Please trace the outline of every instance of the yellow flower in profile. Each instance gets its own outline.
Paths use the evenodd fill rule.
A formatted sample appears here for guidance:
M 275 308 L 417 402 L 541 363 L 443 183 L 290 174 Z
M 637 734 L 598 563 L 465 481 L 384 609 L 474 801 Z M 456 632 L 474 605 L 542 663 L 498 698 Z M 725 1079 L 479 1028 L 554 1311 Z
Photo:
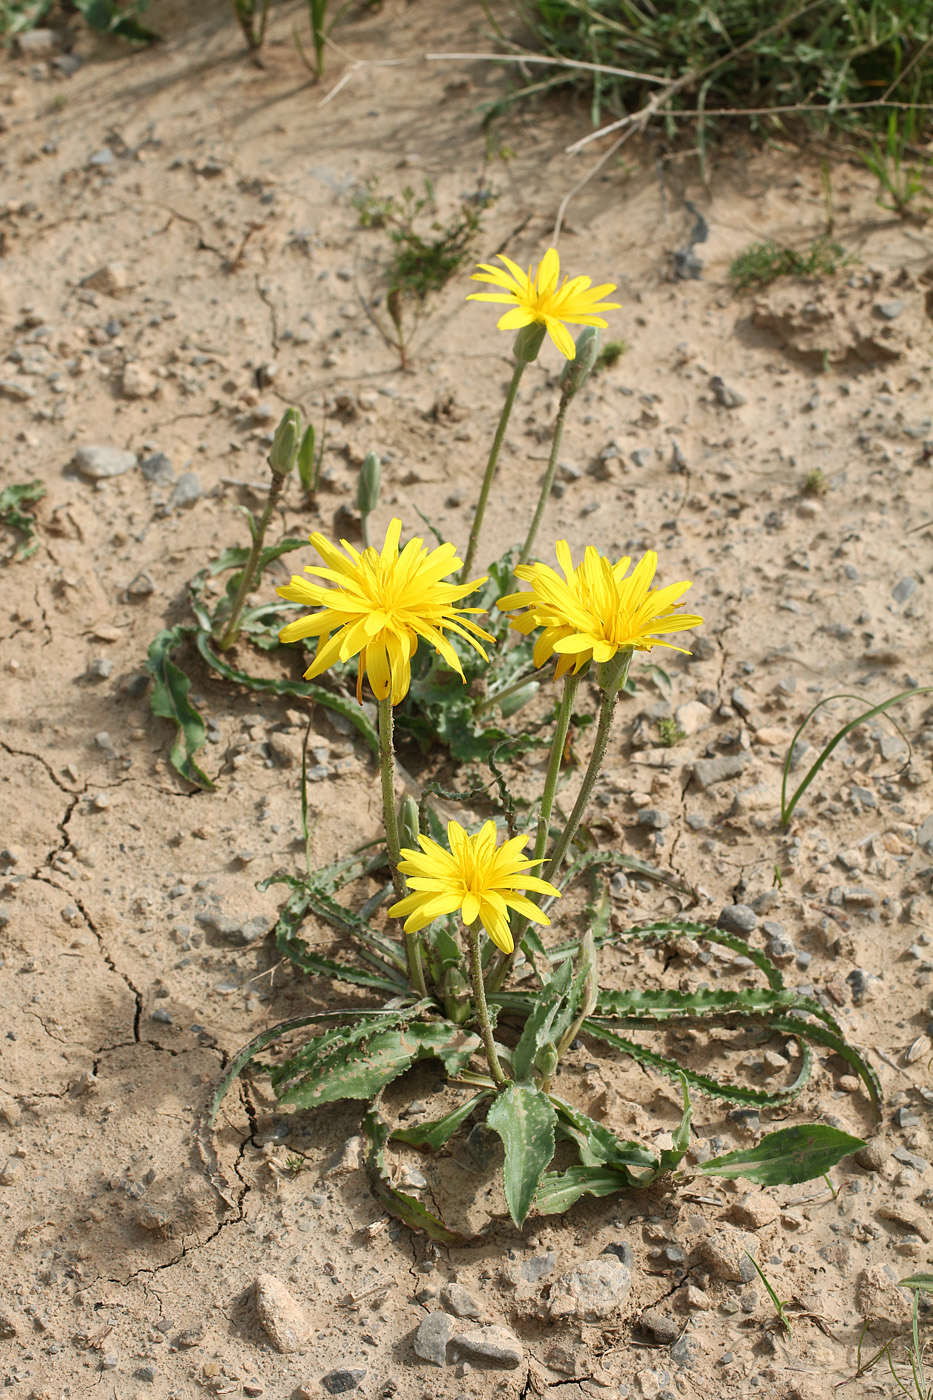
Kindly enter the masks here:
M 599 313 L 619 308 L 621 304 L 607 303 L 599 304 L 600 298 L 614 291 L 615 283 L 592 287 L 590 278 L 582 276 L 566 280 L 558 287 L 560 271 L 558 253 L 549 248 L 533 276 L 503 255 L 498 255 L 508 271 L 486 264 L 477 264 L 483 271 L 472 274 L 472 279 L 492 284 L 500 288 L 501 292 L 472 294 L 466 299 L 506 304 L 511 308 L 498 321 L 498 329 L 517 330 L 533 323 L 543 324 L 558 350 L 570 361 L 576 356 L 574 340 L 563 323 L 606 328 L 607 324 Z
M 680 598 L 692 586 L 688 580 L 661 588 L 651 588 L 658 562 L 656 553 L 649 550 L 626 578 L 631 559 L 626 556 L 614 564 L 589 545 L 582 563 L 575 568 L 567 541 L 556 544 L 556 554 L 565 578 L 542 563 L 517 566 L 516 576 L 532 585 L 532 593 L 519 592 L 500 598 L 497 605 L 503 612 L 524 606 L 528 610 L 509 624 L 526 636 L 540 626 L 544 629 L 534 648 L 533 662 L 539 668 L 556 652 L 559 658 L 555 675 L 558 680 L 570 670 L 577 672 L 589 661 L 606 662 L 622 649 L 649 650 L 656 645 L 687 651 L 654 635 L 690 630 L 703 622 L 701 617 L 677 613 Z
M 403 847 L 399 867 L 411 892 L 389 909 L 389 915 L 405 919 L 405 933 L 415 933 L 440 916 L 460 910 L 463 921 L 469 926 L 479 919 L 490 938 L 504 953 L 512 953 L 514 945 L 509 925 L 509 909 L 543 926 L 550 922 L 537 905 L 520 893 L 523 889 L 559 896 L 554 886 L 528 872 L 542 860 L 530 860 L 520 854 L 529 839 L 527 835 L 507 840 L 497 849 L 495 822 L 487 821 L 477 835 L 471 837 L 458 822 L 450 820 L 447 829 L 450 852 L 423 834 L 418 837 L 422 852 Z
M 443 630 L 458 634 L 488 660 L 487 654 L 476 638 L 495 640 L 467 616 L 485 611 L 480 608 L 455 608 L 453 604 L 476 589 L 485 579 L 461 585 L 441 581 L 461 565 L 453 545 L 445 543 L 428 553 L 421 539 L 411 539 L 399 553 L 401 520 L 391 520 L 381 552 L 370 546 L 361 553 L 346 541 L 341 541 L 347 557 L 318 532 L 309 539 L 328 567 L 307 567 L 305 571 L 337 585 L 331 589 L 297 576 L 276 592 L 291 601 L 318 606 L 323 610 L 287 624 L 278 635 L 285 644 L 316 635 L 318 641 L 315 661 L 304 674 L 308 680 L 321 675 L 329 666 L 358 655 L 357 699 L 362 703 L 362 679 L 366 672 L 375 697 L 398 704 L 407 693 L 411 682 L 410 662 L 422 637 L 464 678 L 460 660 Z

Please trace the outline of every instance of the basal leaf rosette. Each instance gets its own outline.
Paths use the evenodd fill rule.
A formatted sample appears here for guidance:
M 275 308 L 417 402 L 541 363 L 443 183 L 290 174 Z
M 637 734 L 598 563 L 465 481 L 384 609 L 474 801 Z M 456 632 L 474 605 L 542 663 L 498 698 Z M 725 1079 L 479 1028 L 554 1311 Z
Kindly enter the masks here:
M 336 663 L 358 656 L 357 698 L 361 703 L 364 672 L 376 698 L 398 705 L 410 689 L 412 660 L 421 639 L 433 647 L 464 680 L 460 659 L 445 633 L 454 633 L 469 643 L 485 660 L 489 659 L 479 639 L 496 640 L 470 618 L 485 609 L 453 606 L 486 581 L 484 577 L 461 585 L 443 580 L 461 566 L 453 544 L 445 543 L 428 552 L 420 538 L 412 539 L 399 551 L 401 520 L 391 520 L 381 551 L 371 546 L 360 552 L 345 540 L 340 541 L 345 554 L 318 532 L 309 539 L 327 567 L 306 567 L 305 572 L 333 584 L 331 588 L 294 575 L 289 584 L 275 590 L 285 599 L 317 607 L 321 610 L 290 623 L 278 634 L 284 644 L 317 636 L 315 660 L 304 674 L 306 679 L 314 679 Z
M 525 896 L 523 890 L 560 897 L 557 888 L 529 872 L 543 862 L 521 855 L 529 836 L 515 836 L 497 847 L 495 822 L 487 821 L 476 835 L 471 836 L 453 819 L 447 825 L 449 852 L 427 836 L 419 835 L 420 851 L 403 847 L 398 868 L 405 875 L 409 893 L 389 909 L 389 915 L 405 919 L 405 933 L 415 933 L 439 917 L 458 911 L 468 927 L 478 920 L 497 947 L 509 955 L 514 947 L 509 921 L 510 910 L 544 926 L 550 922 L 538 906 Z
M 491 284 L 500 289 L 496 293 L 472 293 L 467 299 L 503 304 L 511 307 L 497 322 L 498 329 L 518 330 L 533 324 L 542 325 L 559 351 L 570 361 L 575 358 L 575 343 L 564 323 L 605 328 L 607 324 L 600 313 L 620 308 L 621 304 L 601 302 L 602 297 L 616 291 L 615 283 L 593 286 L 589 277 L 579 276 L 559 283 L 560 269 L 558 252 L 549 248 L 533 276 L 530 267 L 527 274 L 514 262 L 502 254 L 498 255 L 506 269 L 479 263 L 480 271 L 471 275 L 472 279 Z
M 606 663 L 623 651 L 649 651 L 657 645 L 689 653 L 686 649 L 664 640 L 664 635 L 691 630 L 702 623 L 702 617 L 679 612 L 682 596 L 692 585 L 688 580 L 659 588 L 652 586 L 659 558 L 649 550 L 626 578 L 632 560 L 625 556 L 614 564 L 591 546 L 587 547 L 583 561 L 575 568 L 567 541 L 559 541 L 555 552 L 564 577 L 545 564 L 518 565 L 515 575 L 532 586 L 531 592 L 517 592 L 500 598 L 497 605 L 503 612 L 524 607 L 525 611 L 509 625 L 526 636 L 541 627 L 533 655 L 534 666 L 540 668 L 556 653 L 558 657 L 555 679 L 578 672 L 589 662 Z

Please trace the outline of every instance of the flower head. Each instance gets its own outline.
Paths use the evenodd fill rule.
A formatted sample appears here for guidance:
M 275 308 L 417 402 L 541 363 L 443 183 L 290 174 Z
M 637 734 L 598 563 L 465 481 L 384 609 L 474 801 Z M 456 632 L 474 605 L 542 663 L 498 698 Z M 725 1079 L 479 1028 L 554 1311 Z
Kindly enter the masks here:
M 441 581 L 461 564 L 452 544 L 444 544 L 428 553 L 421 539 L 413 539 L 399 552 L 401 521 L 392 519 L 381 552 L 369 546 L 361 554 L 345 540 L 341 542 L 347 557 L 318 532 L 309 538 L 328 568 L 308 567 L 304 571 L 335 584 L 331 589 L 297 576 L 276 592 L 285 599 L 320 607 L 320 611 L 290 623 L 279 632 L 282 643 L 317 636 L 316 660 L 304 674 L 308 680 L 321 674 L 331 665 L 358 655 L 357 699 L 361 701 L 363 673 L 367 673 L 375 697 L 398 704 L 408 692 L 411 678 L 410 662 L 422 637 L 463 677 L 461 663 L 444 630 L 458 634 L 488 660 L 477 638 L 494 639 L 467 616 L 484 611 L 479 608 L 456 608 L 451 605 L 476 589 L 485 579 L 461 585 Z
M 527 872 L 543 861 L 529 859 L 520 854 L 529 837 L 521 836 L 507 840 L 497 849 L 495 824 L 488 820 L 477 835 L 471 837 L 457 821 L 448 821 L 449 852 L 426 836 L 418 835 L 421 852 L 404 847 L 398 869 L 405 875 L 409 890 L 414 891 L 388 909 L 390 915 L 405 918 L 405 932 L 415 933 L 438 917 L 459 910 L 464 922 L 469 925 L 479 919 L 490 938 L 504 953 L 512 953 L 514 945 L 509 925 L 509 909 L 539 924 L 548 925 L 550 921 L 532 901 L 519 891 L 528 890 L 559 896 L 553 885 Z
M 482 271 L 473 274 L 471 279 L 492 284 L 501 289 L 498 293 L 472 293 L 467 299 L 507 304 L 510 308 L 498 321 L 498 329 L 517 330 L 533 323 L 543 324 L 557 348 L 569 361 L 575 358 L 575 343 L 563 323 L 600 327 L 608 326 L 599 313 L 619 308 L 621 304 L 607 303 L 599 304 L 600 298 L 614 291 L 615 283 L 592 287 L 590 278 L 582 276 L 566 280 L 559 286 L 559 257 L 555 249 L 548 249 L 532 278 L 530 266 L 528 274 L 504 255 L 498 255 L 509 271 L 485 264 L 478 264 Z
M 535 667 L 542 667 L 555 651 L 559 657 L 556 673 L 558 679 L 571 670 L 578 672 L 588 661 L 606 662 L 623 649 L 649 650 L 656 645 L 686 651 L 654 635 L 690 630 L 704 621 L 700 617 L 678 613 L 679 600 L 691 585 L 689 581 L 652 589 L 658 555 L 649 550 L 626 578 L 631 561 L 627 556 L 614 564 L 589 545 L 582 563 L 574 568 L 568 543 L 562 540 L 555 547 L 564 578 L 542 563 L 516 567 L 516 576 L 532 585 L 532 591 L 503 596 L 496 605 L 505 612 L 522 606 L 528 609 L 509 625 L 527 636 L 539 626 L 544 629 L 535 646 L 533 657 Z

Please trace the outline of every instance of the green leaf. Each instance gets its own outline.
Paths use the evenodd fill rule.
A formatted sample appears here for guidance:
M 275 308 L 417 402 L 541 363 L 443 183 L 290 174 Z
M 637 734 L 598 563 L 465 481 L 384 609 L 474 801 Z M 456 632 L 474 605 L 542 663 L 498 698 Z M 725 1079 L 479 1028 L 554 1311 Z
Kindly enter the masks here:
M 881 1085 L 877 1075 L 867 1060 L 845 1041 L 841 1030 L 830 1017 L 826 1017 L 832 1029 L 827 1029 L 826 1025 L 817 1025 L 789 1016 L 775 1017 L 770 1023 L 773 1030 L 796 1036 L 799 1043 L 804 1044 L 808 1039 L 827 1046 L 852 1066 L 868 1090 L 876 1116 L 880 1117 L 883 1097 Z
M 918 1273 L 898 1282 L 900 1286 L 929 1293 L 933 1293 L 933 1274 L 925 1273 Z
M 503 1174 L 506 1199 L 513 1222 L 520 1229 L 531 1208 L 540 1180 L 554 1153 L 556 1113 L 548 1097 L 534 1083 L 513 1081 L 497 1095 L 487 1115 L 487 1123 L 502 1139 L 505 1150 Z
M 323 1045 L 313 1042 L 272 1072 L 272 1087 L 281 1103 L 293 1103 L 304 1108 L 341 1100 L 370 1098 L 420 1059 L 439 1057 L 450 1075 L 458 1073 L 480 1047 L 480 1038 L 446 1022 L 415 1022 L 399 1029 L 363 1027 L 319 1038 Z
M 250 552 L 249 548 L 237 546 L 225 549 L 220 556 L 208 565 L 208 572 L 212 577 L 231 569 L 242 569 L 246 563 Z M 282 555 L 302 547 L 308 542 L 304 538 L 286 537 L 277 544 L 264 547 L 261 551 L 257 567 L 257 581 L 271 562 Z
M 563 1213 L 583 1195 L 602 1197 L 625 1190 L 630 1184 L 625 1173 L 608 1167 L 592 1166 L 576 1166 L 559 1173 L 545 1173 L 540 1180 L 534 1203 L 537 1212 L 546 1215 Z
M 638 1062 L 649 1066 L 679 1083 L 681 1074 L 690 1085 L 726 1102 L 764 1107 L 776 1107 L 787 1102 L 799 1094 L 809 1078 L 811 1058 L 805 1046 L 800 1073 L 792 1084 L 778 1091 L 756 1090 L 723 1082 L 697 1072 L 677 1061 L 665 1057 L 636 1042 L 630 1041 L 591 1018 L 585 1021 L 582 1030 L 594 1038 L 610 1044 L 629 1055 Z
M 378 735 L 375 727 L 361 706 L 318 685 L 304 681 L 284 681 L 261 677 L 253 677 L 222 660 L 213 649 L 211 636 L 201 629 L 195 633 L 196 646 L 210 668 L 225 679 L 236 682 L 256 691 L 307 698 L 343 716 L 361 733 L 373 753 L 378 755 L 379 747 Z
M 13 484 L 0 491 L 0 525 L 19 531 L 24 537 L 11 556 L 17 560 L 22 561 L 32 556 L 38 550 L 38 541 L 35 534 L 35 518 L 20 507 L 37 502 L 45 496 L 47 490 L 39 479 L 28 483 Z
M 288 1019 L 262 1031 L 235 1053 L 198 1116 L 196 1127 L 196 1141 L 200 1157 L 212 1184 L 225 1202 L 235 1208 L 230 1192 L 230 1186 L 223 1173 L 214 1145 L 213 1134 L 216 1118 L 227 1092 L 246 1066 L 268 1045 L 297 1029 L 316 1024 L 333 1025 L 349 1020 L 370 1024 L 393 1023 L 401 1014 L 396 1010 L 339 1009 L 334 1011 L 319 1013 Z M 412 1008 L 409 1014 L 414 1014 L 417 1008 Z
M 134 42 L 149 43 L 160 41 L 160 36 L 143 25 L 134 14 L 119 9 L 113 0 L 74 0 L 74 6 L 92 27 L 103 33 L 113 33 Z M 145 1 L 141 3 L 137 0 L 136 8 L 142 9 Z
M 367 1143 L 366 1167 L 373 1193 L 388 1213 L 401 1220 L 411 1228 L 427 1234 L 431 1239 L 449 1246 L 460 1247 L 476 1243 L 478 1237 L 468 1237 L 450 1228 L 415 1198 L 399 1190 L 390 1180 L 385 1161 L 385 1148 L 390 1136 L 390 1128 L 380 1116 L 378 1095 L 365 1114 L 362 1125 L 362 1131 Z
M 763 1185 L 792 1185 L 808 1181 L 823 1175 L 842 1158 L 866 1145 L 863 1140 L 826 1125 L 808 1124 L 785 1129 L 766 1136 L 753 1148 L 729 1153 L 700 1164 L 696 1170 L 703 1175 L 731 1178 L 742 1177 Z
M 610 1166 L 622 1173 L 632 1187 L 645 1185 L 658 1174 L 659 1160 L 654 1153 L 634 1142 L 620 1140 L 603 1124 L 597 1122 L 552 1093 L 550 1099 L 558 1114 L 558 1130 L 562 1136 L 570 1137 L 576 1144 L 584 1166 Z
M 150 703 L 153 715 L 171 720 L 176 725 L 176 735 L 169 754 L 171 764 L 188 782 L 207 790 L 214 790 L 214 785 L 195 761 L 195 754 L 204 747 L 206 740 L 206 727 L 202 717 L 189 698 L 191 681 L 172 659 L 172 654 L 194 630 L 190 625 L 178 624 L 173 628 L 161 630 L 148 647 L 146 667 L 154 679 Z
M 570 990 L 573 970 L 571 962 L 568 958 L 550 980 L 534 1002 L 521 1036 L 513 1054 L 513 1069 L 516 1080 L 522 1081 L 529 1078 L 538 1053 L 546 1043 L 557 1040 L 559 1033 L 553 1030 L 555 1018 L 565 1003 Z
M 477 1107 L 490 1096 L 488 1091 L 483 1091 L 461 1104 L 439 1119 L 423 1122 L 407 1127 L 397 1128 L 392 1131 L 392 1140 L 404 1142 L 412 1146 L 435 1151 L 448 1142 Z
M 298 881 L 293 886 L 291 894 L 281 910 L 275 931 L 278 951 L 306 973 L 371 987 L 395 995 L 409 987 L 407 977 L 403 972 L 404 962 L 395 952 L 395 946 L 390 943 L 382 950 L 382 939 L 372 941 L 382 954 L 360 953 L 378 969 L 375 974 L 325 957 L 311 950 L 305 940 L 299 937 L 298 930 L 308 913 L 318 905 L 319 899 L 306 883 Z M 260 883 L 265 887 L 276 881 L 271 879 Z
M 689 1130 L 692 1117 L 692 1108 L 690 1102 L 686 1077 L 681 1073 L 681 1083 L 683 1098 L 683 1115 L 677 1130 L 673 1135 L 672 1148 L 660 1150 L 659 1167 L 660 1174 L 674 1171 L 686 1153 L 689 1143 Z

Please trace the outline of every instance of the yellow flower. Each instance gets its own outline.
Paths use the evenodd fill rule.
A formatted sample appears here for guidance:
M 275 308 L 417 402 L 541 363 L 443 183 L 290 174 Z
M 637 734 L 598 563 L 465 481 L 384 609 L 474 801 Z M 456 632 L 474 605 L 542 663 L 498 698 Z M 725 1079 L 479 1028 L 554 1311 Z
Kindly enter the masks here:
M 559 287 L 559 257 L 555 249 L 548 249 L 534 276 L 524 273 L 519 266 L 503 255 L 498 255 L 509 272 L 486 264 L 477 264 L 483 270 L 472 275 L 472 279 L 492 284 L 502 289 L 499 293 L 473 293 L 466 299 L 508 304 L 510 308 L 497 323 L 499 329 L 516 330 L 533 323 L 543 324 L 557 348 L 569 361 L 575 358 L 575 343 L 563 323 L 606 328 L 607 324 L 598 313 L 620 308 L 620 304 L 608 303 L 598 304 L 601 297 L 615 291 L 615 283 L 593 287 L 589 278 L 583 276 L 564 281 Z
M 550 921 L 520 890 L 559 895 L 553 885 L 528 873 L 540 860 L 530 860 L 520 854 L 529 837 L 514 837 L 496 849 L 496 827 L 488 820 L 477 835 L 471 837 L 457 821 L 448 821 L 449 852 L 426 836 L 418 835 L 421 852 L 403 847 L 399 870 L 405 875 L 408 888 L 414 891 L 388 909 L 390 915 L 405 919 L 405 932 L 415 933 L 438 917 L 459 910 L 467 926 L 479 919 L 490 938 L 504 953 L 512 953 L 514 945 L 509 925 L 509 909 L 539 924 L 548 925 Z
M 632 560 L 625 556 L 614 565 L 589 545 L 582 562 L 575 570 L 567 541 L 555 545 L 564 580 L 551 568 L 540 563 L 518 566 L 514 573 L 533 587 L 532 593 L 520 592 L 502 597 L 497 605 L 503 612 L 524 606 L 528 610 L 509 625 L 527 636 L 537 627 L 545 628 L 536 643 L 532 659 L 539 668 L 556 652 L 559 658 L 555 675 L 558 680 L 570 670 L 577 672 L 589 661 L 606 662 L 622 649 L 649 650 L 655 645 L 686 651 L 653 635 L 689 630 L 703 623 L 701 617 L 677 613 L 681 597 L 691 585 L 689 581 L 654 589 L 650 588 L 657 568 L 657 555 L 649 550 L 626 579 L 625 575 Z
M 341 542 L 348 558 L 318 532 L 309 538 L 328 568 L 307 567 L 305 571 L 336 584 L 330 589 L 297 576 L 276 592 L 288 600 L 319 606 L 323 610 L 287 624 L 278 635 L 286 643 L 314 636 L 318 638 L 315 660 L 304 674 L 308 680 L 320 675 L 333 664 L 358 654 L 357 698 L 362 702 L 362 679 L 366 671 L 375 697 L 398 704 L 407 693 L 411 682 L 410 662 L 422 637 L 463 677 L 461 662 L 442 629 L 461 635 L 487 660 L 487 654 L 476 638 L 494 639 L 466 615 L 484 612 L 479 608 L 456 608 L 451 605 L 477 588 L 485 579 L 459 585 L 441 581 L 461 565 L 453 545 L 445 543 L 429 553 L 420 539 L 410 540 L 399 554 L 401 521 L 392 519 L 381 552 L 370 546 L 360 553 L 345 540 Z

